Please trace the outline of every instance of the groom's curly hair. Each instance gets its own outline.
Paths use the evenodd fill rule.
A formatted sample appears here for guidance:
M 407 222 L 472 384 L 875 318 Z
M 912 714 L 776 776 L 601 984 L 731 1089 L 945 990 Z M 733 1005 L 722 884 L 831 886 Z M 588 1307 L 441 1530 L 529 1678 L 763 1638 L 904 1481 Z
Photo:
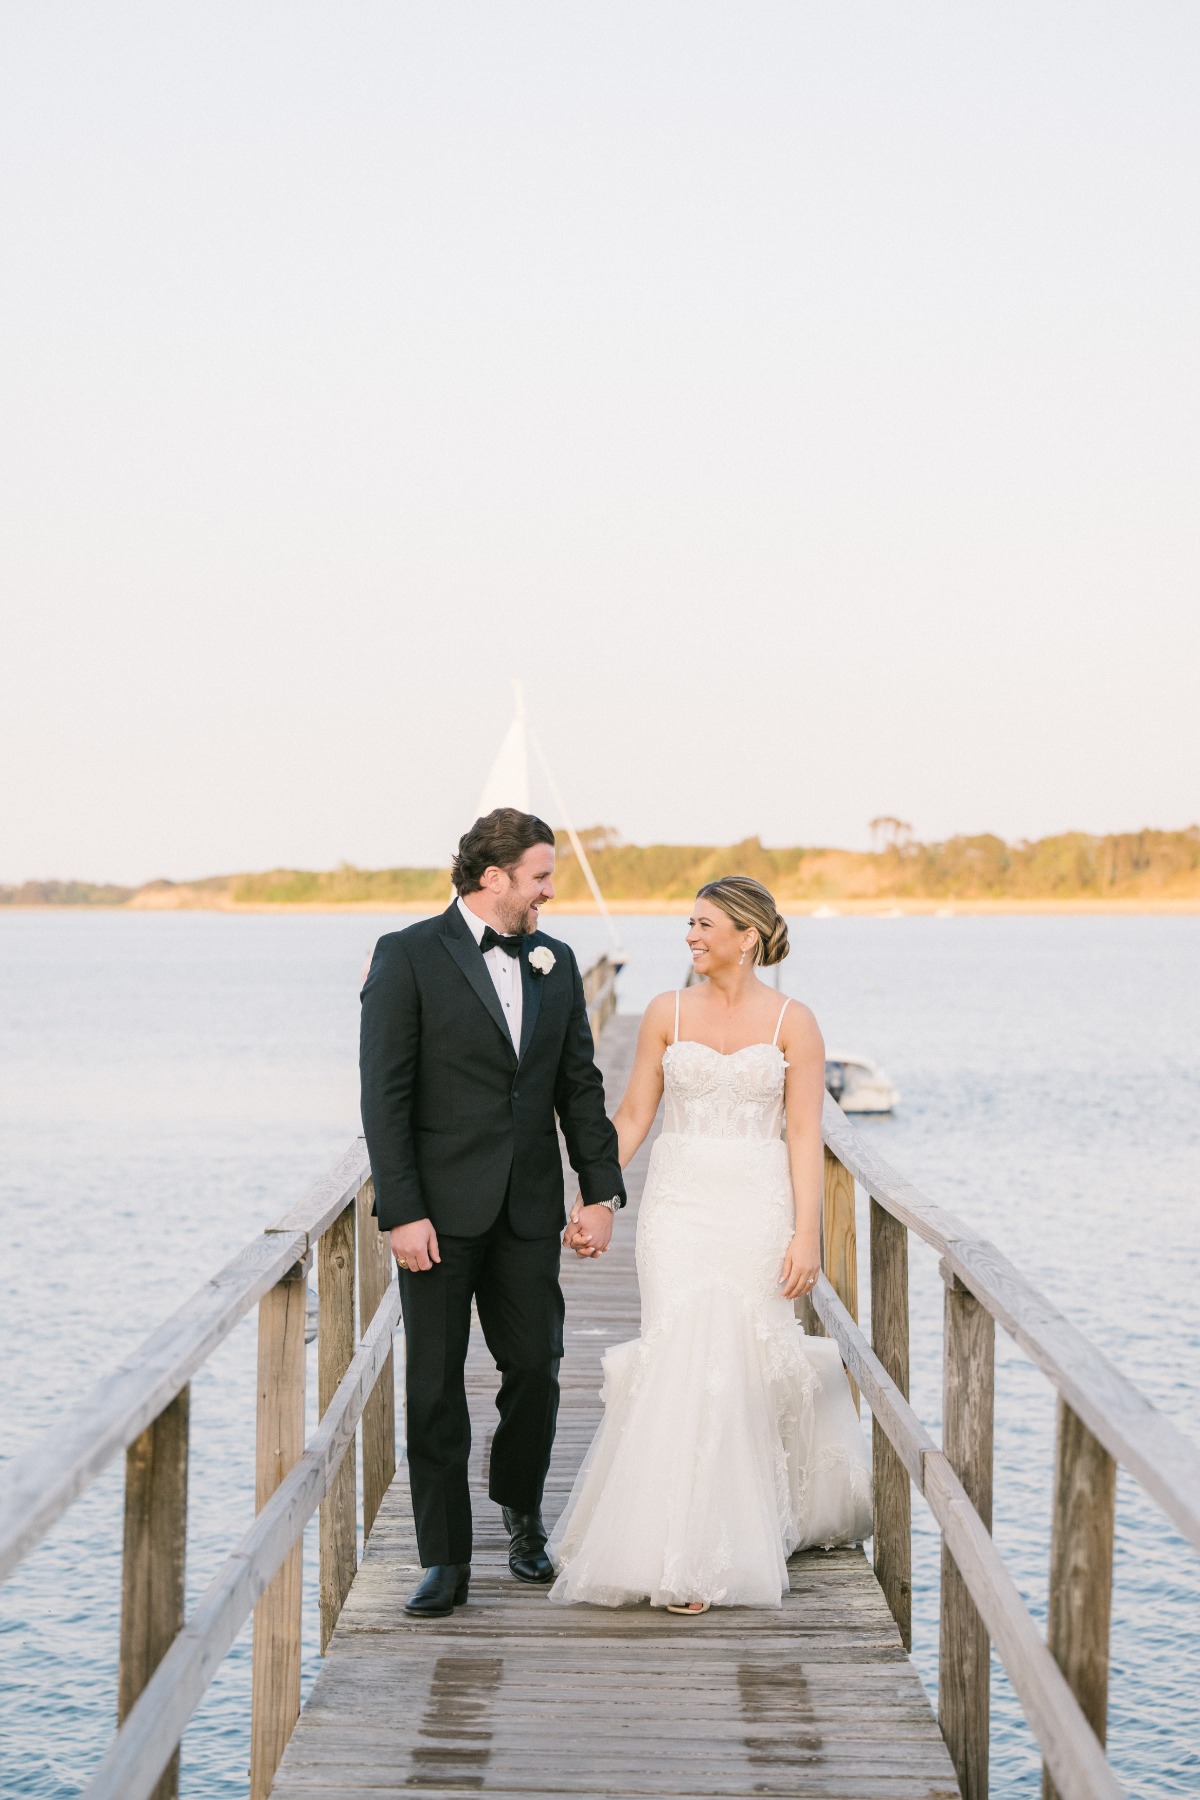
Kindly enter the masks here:
M 481 888 L 483 874 L 488 867 L 499 867 L 510 875 L 522 856 L 537 844 L 555 845 L 554 831 L 540 817 L 509 807 L 501 807 L 477 819 L 460 839 L 451 870 L 454 887 L 460 896 L 475 892 Z

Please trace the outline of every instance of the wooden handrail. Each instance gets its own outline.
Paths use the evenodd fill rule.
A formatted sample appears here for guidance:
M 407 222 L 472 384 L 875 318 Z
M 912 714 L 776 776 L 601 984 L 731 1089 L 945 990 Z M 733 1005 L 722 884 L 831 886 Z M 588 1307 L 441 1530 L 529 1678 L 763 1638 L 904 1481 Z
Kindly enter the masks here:
M 354 1438 L 361 1419 L 363 1442 L 363 1532 L 368 1536 L 396 1466 L 392 1337 L 400 1314 L 389 1246 L 372 1221 L 373 1187 L 365 1142 L 360 1136 L 306 1196 L 246 1246 L 48 1433 L 0 1470 L 0 1579 L 7 1575 L 123 1449 L 127 1455 L 118 1733 L 86 1793 L 126 1800 L 172 1800 L 178 1789 L 178 1742 L 187 1721 L 252 1609 L 255 1616 L 252 1668 L 251 1797 L 267 1796 L 299 1707 L 302 1534 L 309 1516 L 321 1506 L 320 1583 L 323 1647 L 355 1573 L 357 1522 Z M 185 1625 L 183 1569 L 187 1517 L 189 1385 L 195 1372 L 257 1303 L 259 1315 L 255 1522 Z M 318 1335 L 320 1425 L 305 1448 L 305 1293 L 314 1250 L 320 1257 Z M 616 963 L 603 956 L 583 976 L 595 1035 L 615 1010 Z
M 908 1641 L 910 1561 L 908 1483 L 927 1501 L 942 1531 L 940 1721 L 965 1800 L 988 1800 L 990 1643 L 995 1645 L 1044 1755 L 1043 1800 L 1090 1800 L 1123 1792 L 1105 1757 L 1116 1464 L 1124 1465 L 1194 1546 L 1200 1549 L 1200 1452 L 993 1244 L 897 1174 L 827 1096 L 824 1103 L 826 1270 L 811 1298 L 816 1321 L 837 1343 L 854 1390 L 863 1392 L 873 1412 L 877 1572 L 901 1632 Z M 1003 1327 L 1056 1388 L 1059 1410 L 1047 1642 L 1043 1641 L 991 1539 L 994 1325 Z M 907 1239 L 910 1231 L 938 1252 L 945 1289 L 943 1447 L 936 1448 L 881 1356 L 908 1379 Z M 830 1193 L 840 1193 L 837 1170 L 871 1197 L 872 1348 L 858 1326 L 853 1204 L 841 1201 L 836 1243 L 830 1244 Z
M 370 1177 L 370 1167 L 364 1138 L 360 1136 L 354 1141 L 334 1168 L 267 1231 L 285 1233 L 303 1231 L 307 1238 L 307 1246 L 310 1250 L 342 1213 Z
M 940 1253 L 952 1273 L 1022 1348 L 1116 1461 L 1132 1473 L 1194 1547 L 1200 1550 L 1200 1448 L 1175 1427 L 1094 1344 L 1025 1277 L 994 1244 L 949 1212 L 926 1199 L 913 1184 L 893 1170 L 864 1137 L 857 1132 L 831 1098 L 826 1096 L 822 1123 L 824 1143 L 879 1205 Z
M 605 953 L 583 973 L 583 984 L 588 1016 L 594 1039 L 598 1041 L 601 1031 L 616 1010 L 616 984 L 620 966 Z
M 307 1448 L 208 1587 L 188 1623 L 160 1663 L 83 1793 L 83 1800 L 144 1800 L 156 1783 L 222 1659 L 322 1499 L 328 1494 L 353 1444 L 359 1418 L 390 1352 L 400 1307 L 398 1287 L 392 1283 Z
M 872 1410 L 945 1535 L 946 1544 L 996 1646 L 1031 1727 L 1065 1800 L 1118 1800 L 1123 1793 L 1080 1706 L 1024 1604 L 990 1536 L 949 1463 L 888 1374 L 824 1274 L 812 1294 L 815 1308 Z
M 182 1390 L 192 1376 L 246 1314 L 305 1254 L 306 1240 L 302 1232 L 276 1232 L 254 1239 L 91 1391 L 68 1415 L 0 1471 L 0 1579 L 6 1577 L 121 1450 L 126 1449 Z
M 249 1243 L 109 1374 L 59 1424 L 0 1470 L 0 1581 L 6 1577 L 118 1453 L 129 1447 L 188 1383 L 192 1376 L 248 1312 L 307 1252 L 370 1177 L 365 1142 L 359 1137 L 329 1174 L 278 1222 Z

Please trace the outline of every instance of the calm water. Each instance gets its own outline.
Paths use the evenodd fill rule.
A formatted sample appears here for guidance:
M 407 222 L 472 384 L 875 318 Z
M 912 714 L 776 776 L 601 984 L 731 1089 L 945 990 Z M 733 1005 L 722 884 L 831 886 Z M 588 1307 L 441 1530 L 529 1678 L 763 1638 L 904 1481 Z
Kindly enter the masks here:
M 277 917 L 29 913 L 0 915 L 0 1461 L 15 1453 L 338 1156 L 357 1128 L 355 1058 L 359 970 L 377 934 L 407 921 L 366 915 Z M 896 1118 L 869 1124 L 885 1155 L 929 1193 L 990 1235 L 1186 1430 L 1200 1433 L 1200 1071 L 1200 918 L 797 920 L 783 986 L 813 1004 L 830 1043 L 879 1058 L 904 1095 Z M 122 1472 L 114 1466 L 0 1593 L 0 1776 L 3 1793 L 57 1800 L 78 1793 L 112 1733 Z M 1200 1561 L 1122 1478 L 1119 1499 L 1110 1747 L 1120 1774 L 1144 1800 L 1200 1793 Z M 253 1516 L 254 1326 L 247 1319 L 194 1384 L 189 1604 Z M 998 1342 L 995 1535 L 1037 1617 L 1044 1615 L 1054 1412 L 1049 1388 L 1001 1336 Z M 248 1631 L 184 1738 L 184 1793 L 206 1799 L 244 1794 L 248 1749 Z M 940 1424 L 941 1291 L 934 1256 L 913 1242 L 913 1402 L 936 1434 Z M 621 981 L 627 1010 L 682 978 L 682 922 L 642 917 L 620 922 L 633 961 Z M 1002 1674 L 995 1674 L 993 1793 L 1036 1796 L 1038 1760 Z M 931 1692 L 936 1685 L 937 1536 L 916 1499 L 916 1659 Z M 605 942 L 599 921 L 565 919 L 552 926 L 586 958 Z M 304 1657 L 307 1684 L 317 1661 L 311 1637 Z

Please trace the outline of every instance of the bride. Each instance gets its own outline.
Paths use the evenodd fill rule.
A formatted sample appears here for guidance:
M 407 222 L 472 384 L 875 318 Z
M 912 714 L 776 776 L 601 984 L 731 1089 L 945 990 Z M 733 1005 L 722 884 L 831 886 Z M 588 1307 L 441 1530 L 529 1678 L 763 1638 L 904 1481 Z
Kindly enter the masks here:
M 812 1012 L 761 983 L 755 971 L 788 955 L 788 929 L 767 889 L 748 877 L 732 875 L 701 888 L 686 940 L 703 985 L 657 996 L 644 1014 L 630 1083 L 615 1116 L 621 1165 L 626 1166 L 649 1132 L 665 1089 L 665 1125 L 653 1148 L 637 1225 L 636 1254 L 642 1309 L 641 1337 L 609 1349 L 603 1359 L 604 1418 L 547 1548 L 558 1572 L 550 1599 L 617 1606 L 642 1600 L 682 1613 L 701 1613 L 711 1605 L 778 1606 L 788 1589 L 787 1557 L 797 1548 L 859 1541 L 871 1532 L 867 1450 L 837 1350 L 829 1340 L 803 1334 L 792 1301 L 815 1285 L 820 1269 L 824 1046 Z M 585 1256 L 596 1251 L 574 1214 L 564 1242 Z

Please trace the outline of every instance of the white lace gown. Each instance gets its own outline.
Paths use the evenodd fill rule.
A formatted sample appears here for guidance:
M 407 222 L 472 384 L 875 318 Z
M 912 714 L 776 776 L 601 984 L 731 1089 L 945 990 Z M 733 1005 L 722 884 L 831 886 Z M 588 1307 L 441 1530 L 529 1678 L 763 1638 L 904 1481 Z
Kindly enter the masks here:
M 678 1037 L 664 1054 L 665 1126 L 653 1148 L 638 1221 L 636 1251 L 642 1306 L 642 1336 L 609 1349 L 603 1358 L 604 1417 L 548 1546 L 558 1572 L 550 1600 L 615 1606 L 647 1599 L 655 1606 L 699 1600 L 718 1605 L 778 1606 L 788 1589 L 786 1558 L 797 1548 L 857 1542 L 871 1533 L 868 1451 L 836 1347 L 827 1339 L 805 1335 L 778 1286 L 784 1252 L 795 1227 L 787 1147 L 781 1135 L 785 1063 L 777 1044 L 759 1043 L 729 1055 Z

